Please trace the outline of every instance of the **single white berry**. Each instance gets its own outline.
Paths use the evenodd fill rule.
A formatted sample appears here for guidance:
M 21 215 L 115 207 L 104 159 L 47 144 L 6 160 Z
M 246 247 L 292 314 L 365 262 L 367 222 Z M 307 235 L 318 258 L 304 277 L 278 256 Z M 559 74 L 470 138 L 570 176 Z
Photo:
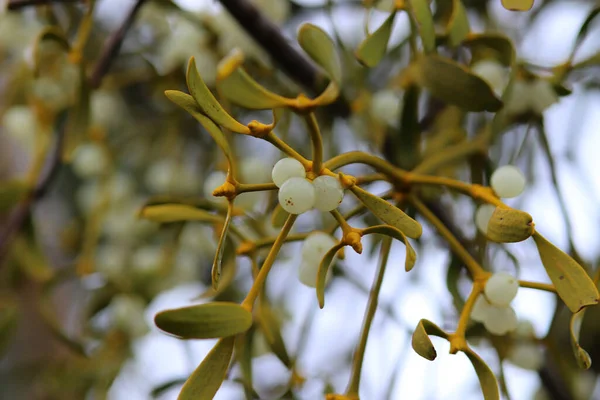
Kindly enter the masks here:
M 498 307 L 491 304 L 487 311 L 486 317 L 483 322 L 485 328 L 492 334 L 500 336 L 512 331 L 516 329 L 517 323 L 517 319 L 515 311 L 510 307 Z
M 532 323 L 528 320 L 520 320 L 518 323 L 514 333 L 517 337 L 522 338 L 531 338 L 535 336 L 535 331 Z
M 497 95 L 500 96 L 504 90 L 508 82 L 508 74 L 506 69 L 499 62 L 488 59 L 484 59 L 474 63 L 471 67 L 471 71 L 487 82 Z
M 298 277 L 300 282 L 304 285 L 308 287 L 315 288 L 316 286 L 317 276 L 320 264 L 321 263 L 314 263 L 308 262 L 303 260 L 300 265 L 298 272 Z M 333 270 L 331 267 L 328 271 L 325 283 L 327 284 L 333 275 Z
M 485 234 L 487 232 L 487 228 L 490 220 L 496 208 L 496 206 L 489 204 L 485 204 L 480 206 L 479 206 L 476 212 L 475 217 L 475 222 L 476 226 L 479 230 L 481 232 Z
M 508 306 L 515 297 L 517 293 L 519 286 L 518 280 L 511 275 L 505 272 L 499 272 L 492 275 L 486 282 L 484 290 L 485 296 L 492 305 L 503 307 Z
M 204 182 L 203 188 L 204 196 L 208 199 L 212 200 L 216 202 L 225 202 L 227 198 L 223 197 L 217 197 L 213 196 L 213 192 L 216 188 L 220 186 L 226 181 L 227 175 L 224 171 L 213 171 L 207 177 Z
M 178 177 L 176 163 L 170 159 L 162 159 L 164 160 L 159 160 L 151 164 L 145 175 L 145 183 L 149 190 L 154 193 L 170 193 L 175 186 L 175 182 Z
M 134 271 L 142 275 L 153 275 L 159 270 L 162 257 L 162 252 L 161 247 L 149 245 L 140 248 L 135 251 L 132 256 L 131 264 Z
M 278 194 L 279 203 L 286 212 L 293 214 L 301 214 L 313 208 L 315 204 L 315 191 L 313 183 L 304 178 L 294 177 L 285 181 L 285 182 L 281 187 Z
M 543 352 L 539 346 L 533 343 L 527 342 L 517 343 L 510 349 L 507 359 L 513 364 L 524 369 L 531 370 L 539 370 L 544 361 Z
M 105 244 L 100 246 L 95 255 L 96 267 L 98 272 L 102 273 L 107 278 L 116 280 L 122 277 L 123 273 L 125 272 L 127 257 L 127 252 L 125 248 L 114 244 Z
M 523 80 L 516 80 L 511 86 L 509 95 L 505 103 L 504 110 L 509 114 L 522 114 L 530 111 L 530 108 L 532 100 L 532 96 L 531 89 L 529 83 Z
M 335 177 L 326 175 L 322 175 L 313 180 L 313 185 L 315 189 L 315 193 L 316 197 L 315 202 L 315 208 L 323 212 L 331 211 L 338 207 L 342 201 L 344 196 L 344 190 L 339 180 Z
M 3 131 L 7 133 L 12 138 L 16 140 L 23 148 L 28 149 L 33 148 L 35 144 L 36 132 L 38 126 L 35 115 L 29 107 L 25 106 L 14 106 L 8 109 L 7 109 L 2 118 L 2 123 Z
M 301 253 L 302 260 L 314 264 L 318 265 L 325 254 L 338 243 L 334 237 L 324 232 L 316 231 L 307 236 L 303 242 Z
M 485 320 L 488 310 L 491 305 L 486 299 L 484 295 L 479 295 L 476 300 L 474 304 L 473 308 L 471 312 L 471 317 L 474 321 L 481 322 Z
M 79 176 L 83 178 L 90 178 L 99 176 L 106 171 L 109 165 L 109 161 L 104 150 L 100 145 L 93 143 L 87 143 L 78 146 L 74 152 L 72 163 L 73 171 Z
M 149 329 L 144 316 L 146 304 L 141 297 L 121 294 L 114 297 L 111 302 L 109 307 L 111 312 L 113 327 L 117 328 L 127 333 L 133 337 L 140 337 L 147 333 Z
M 293 158 L 285 158 L 278 161 L 273 168 L 271 174 L 273 182 L 275 183 L 277 187 L 281 188 L 284 183 L 289 179 L 295 177 L 302 178 L 306 178 L 306 172 L 302 164 L 297 160 Z
M 542 114 L 546 109 L 559 100 L 558 96 L 555 90 L 549 81 L 544 79 L 537 79 L 530 83 L 531 99 L 530 106 L 532 110 L 538 114 Z
M 506 165 L 496 169 L 492 175 L 490 180 L 490 184 L 493 189 L 498 195 L 499 197 L 506 198 L 512 198 L 520 195 L 524 190 L 526 182 L 525 177 L 518 167 L 511 165 Z
M 372 98 L 370 107 L 370 111 L 373 118 L 388 125 L 393 127 L 398 126 L 400 118 L 401 100 L 399 96 L 392 90 L 385 89 L 375 93 Z

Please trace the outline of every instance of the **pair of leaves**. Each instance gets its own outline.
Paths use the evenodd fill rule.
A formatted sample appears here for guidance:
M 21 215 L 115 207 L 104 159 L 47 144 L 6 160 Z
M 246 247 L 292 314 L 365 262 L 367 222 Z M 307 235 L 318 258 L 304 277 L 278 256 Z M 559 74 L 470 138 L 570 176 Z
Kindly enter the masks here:
M 584 269 L 574 260 L 569 256 L 551 243 L 540 234 L 536 232 L 533 236 L 536 245 L 542 262 L 548 274 L 560 297 L 570 310 L 575 313 L 587 306 L 599 304 L 600 295 L 596 286 Z
M 412 346 L 415 352 L 428 360 L 432 361 L 437 357 L 437 353 L 429 337 L 430 336 L 436 336 L 450 341 L 450 335 L 445 332 L 435 324 L 423 318 L 417 326 L 412 337 Z M 500 398 L 497 380 L 491 370 L 479 356 L 471 348 L 467 347 L 460 350 L 468 357 L 472 364 L 478 377 L 482 391 L 485 400 L 499 400 Z
M 157 327 L 164 331 L 181 339 L 197 339 L 220 338 L 237 335 L 246 331 L 252 326 L 252 315 L 249 311 L 238 304 L 226 302 L 212 302 L 203 304 L 190 306 L 176 309 L 165 310 L 156 314 L 154 321 Z

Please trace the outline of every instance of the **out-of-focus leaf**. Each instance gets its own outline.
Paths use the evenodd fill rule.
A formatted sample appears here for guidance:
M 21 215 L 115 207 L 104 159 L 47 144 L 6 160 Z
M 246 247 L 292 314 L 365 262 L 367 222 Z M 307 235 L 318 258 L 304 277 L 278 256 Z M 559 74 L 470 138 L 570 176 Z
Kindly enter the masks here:
M 512 11 L 527 11 L 531 9 L 534 3 L 534 0 L 502 0 L 502 4 L 505 9 Z
M 284 224 L 290 214 L 285 211 L 281 206 L 279 203 L 278 203 L 273 212 L 271 216 L 271 223 L 273 227 L 277 228 L 281 228 Z
M 162 205 L 145 206 L 140 210 L 139 217 L 152 221 L 162 223 L 168 223 L 186 221 L 223 222 L 222 218 L 206 211 L 192 206 L 181 204 L 160 204 Z
M 492 371 L 487 365 L 474 351 L 469 348 L 462 350 L 471 362 L 474 368 L 479 380 L 483 395 L 485 400 L 500 400 L 498 383 Z
M 589 28 L 591 24 L 598 15 L 600 15 L 600 6 L 596 6 L 596 7 L 592 9 L 584 21 L 579 31 L 574 44 L 572 52 L 571 53 L 573 57 L 577 51 L 584 40 L 588 33 Z
M 247 331 L 247 332 L 236 337 L 234 349 L 235 349 L 235 358 L 240 367 L 246 399 L 250 400 L 259 397 L 254 395 L 254 391 L 252 385 L 253 376 L 252 361 L 252 352 L 255 330 L 254 326 Z
M 173 388 L 184 384 L 186 380 L 185 378 L 178 378 L 176 379 L 170 380 L 153 388 L 151 392 L 151 396 L 154 398 L 158 398 L 160 397 L 166 392 Z
M 252 314 L 247 310 L 238 304 L 226 302 L 214 302 L 209 303 L 162 311 L 156 314 L 154 320 L 157 327 L 164 331 L 181 339 L 196 339 L 219 338 L 235 335 L 247 331 L 252 324 Z
M 392 226 L 386 225 L 379 225 L 377 226 L 372 226 L 367 228 L 363 230 L 363 235 L 371 234 L 375 233 L 389 236 L 403 242 L 406 246 L 405 267 L 406 272 L 409 272 L 415 265 L 417 256 L 415 251 L 408 240 L 406 236 L 398 229 Z
M 229 201 L 229 206 L 218 243 L 211 271 L 212 286 L 216 291 L 218 288 L 222 273 L 222 263 L 226 242 L 227 236 L 231 223 L 232 219 L 233 203 Z
M 468 37 L 464 39 L 462 44 L 470 49 L 475 53 L 485 55 L 493 52 L 494 57 L 498 59 L 503 65 L 510 66 L 514 64 L 516 57 L 514 46 L 511 40 L 503 34 L 497 33 L 471 33 Z
M 8 296 L 4 295 L 0 297 L 0 357 L 8 346 L 15 332 L 18 323 L 19 313 L 18 305 L 15 300 Z
M 219 147 L 223 152 L 228 160 L 230 165 L 233 165 L 233 156 L 228 142 L 220 128 L 209 118 L 205 116 L 200 108 L 192 96 L 176 90 L 166 90 L 165 94 L 167 98 L 191 114 L 208 132 Z
M 249 109 L 273 109 L 288 106 L 294 101 L 278 95 L 265 88 L 257 82 L 243 69 L 242 64 L 244 59 L 242 53 L 236 49 L 226 58 L 219 63 L 217 78 L 217 86 L 220 93 L 233 103 Z
M 259 303 L 258 314 L 258 318 L 262 331 L 269 346 L 274 353 L 286 367 L 291 368 L 293 367 L 292 362 L 287 351 L 281 332 L 281 325 L 269 304 L 261 300 Z
M 393 159 L 400 168 L 411 170 L 417 165 L 420 160 L 421 154 L 421 128 L 419 122 L 419 110 L 420 88 L 415 85 L 411 85 L 406 90 L 403 99 L 402 110 L 399 131 L 391 133 L 392 136 L 389 141 L 390 146 L 385 146 L 384 152 L 389 159 Z
M 82 61 L 78 66 L 79 80 L 78 97 L 75 105 L 68 110 L 68 117 L 65 135 L 65 142 L 62 156 L 65 161 L 70 160 L 73 152 L 76 147 L 85 140 L 90 124 L 90 90 L 85 67 L 85 65 Z
M 537 231 L 533 236 L 535 242 L 543 264 L 550 278 L 556 289 L 558 294 L 570 310 L 574 313 L 587 306 L 598 304 L 600 295 L 594 283 L 587 273 L 578 263 L 565 253 L 551 243 L 540 234 Z
M 207 117 L 215 123 L 226 129 L 243 134 L 248 134 L 250 129 L 246 126 L 241 124 L 225 111 L 210 91 L 200 76 L 196 66 L 194 57 L 191 57 L 188 64 L 186 79 L 187 79 L 188 90 L 196 102 L 201 114 Z
M 226 337 L 219 340 L 215 346 L 208 354 L 197 368 L 188 379 L 185 383 L 178 397 L 178 400 L 212 400 L 224 380 L 232 357 L 235 341 L 235 337 Z
M 380 27 L 371 34 L 367 36 L 359 46 L 355 53 L 356 58 L 364 65 L 371 68 L 377 65 L 386 54 L 387 47 L 392 30 L 396 12 L 392 12 Z
M 339 87 L 341 84 L 341 65 L 332 40 L 321 28 L 309 23 L 305 23 L 299 28 L 298 35 L 298 42 L 302 48 L 317 64 L 323 68 L 333 82 Z
M 326 280 L 330 266 L 331 266 L 333 259 L 339 250 L 344 247 L 344 244 L 338 243 L 327 252 L 321 261 L 318 269 L 317 276 L 316 291 L 320 309 L 324 308 L 324 296 Z
M 39 75 L 41 67 L 39 57 L 39 49 L 42 42 L 48 40 L 52 41 L 56 43 L 63 48 L 67 53 L 70 49 L 69 41 L 62 30 L 56 26 L 46 26 L 41 30 L 35 38 L 33 44 L 33 52 L 34 74 L 36 77 Z
M 213 286 L 208 287 L 203 293 L 199 295 L 197 299 L 213 298 L 218 296 L 226 290 L 230 285 L 233 281 L 237 273 L 237 266 L 235 254 L 232 251 L 229 255 L 227 251 L 222 262 L 222 269 L 218 287 L 216 290 Z
M 418 239 L 422 233 L 422 227 L 418 222 L 410 217 L 400 209 L 379 197 L 372 194 L 359 187 L 355 186 L 350 189 L 355 195 L 372 213 L 384 222 L 400 230 L 407 236 L 414 239 Z
M 452 60 L 435 55 L 428 55 L 418 60 L 415 71 L 418 83 L 430 91 L 432 95 L 449 104 L 455 105 L 467 111 L 496 111 L 500 109 L 503 104 L 501 100 L 495 96 L 494 92 L 484 80 L 471 73 L 461 65 Z
M 433 18 L 429 4 L 429 1 L 425 0 L 409 0 L 415 20 L 416 20 L 419 28 L 419 33 L 422 40 L 423 46 L 425 53 L 430 53 L 435 52 L 435 32 Z
M 26 196 L 29 190 L 28 184 L 24 181 L 16 180 L 12 180 L 10 181 L 5 181 L 0 183 L 0 213 L 3 213 L 9 210 Z
M 582 309 L 571 316 L 570 325 L 570 335 L 571 343 L 574 355 L 576 359 L 578 366 L 583 369 L 588 369 L 591 367 L 592 361 L 590 356 L 586 350 L 582 348 L 579 342 L 582 321 L 585 313 L 586 309 Z
M 470 32 L 470 26 L 467 14 L 461 0 L 453 0 L 451 17 L 447 27 L 448 43 L 453 47 L 457 47 Z
M 458 283 L 460 278 L 460 273 L 462 269 L 462 261 L 456 256 L 452 255 L 451 257 L 446 276 L 446 284 L 447 288 L 453 299 L 454 305 L 457 311 L 461 311 L 465 303 L 465 302 L 461 295 L 458 287 Z
M 412 336 L 412 340 L 411 344 L 416 353 L 433 362 L 437 355 L 436 351 L 429 337 L 431 335 L 443 338 L 448 339 L 447 333 L 445 332 L 436 325 L 430 321 L 425 319 L 421 319 L 418 324 Z
M 12 244 L 12 254 L 18 264 L 26 275 L 30 278 L 38 282 L 46 282 L 54 277 L 54 270 L 49 265 L 41 251 L 36 245 L 21 235 L 16 238 L 15 239 Z

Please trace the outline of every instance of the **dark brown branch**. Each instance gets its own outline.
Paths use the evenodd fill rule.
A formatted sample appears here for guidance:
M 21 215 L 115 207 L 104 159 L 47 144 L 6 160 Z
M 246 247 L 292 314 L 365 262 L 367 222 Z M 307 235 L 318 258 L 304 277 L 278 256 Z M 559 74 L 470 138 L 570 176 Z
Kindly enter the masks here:
M 136 4 L 132 7 L 119 29 L 112 34 L 106 41 L 102 51 L 100 59 L 96 65 L 90 79 L 89 83 L 92 88 L 98 88 L 101 84 L 102 80 L 109 70 L 120 49 L 126 35 L 132 25 L 139 10 L 146 0 L 137 0 Z
M 74 3 L 82 1 L 80 0 L 9 0 L 7 7 L 8 10 L 16 10 L 30 6 L 48 5 L 54 3 Z
M 283 35 L 279 27 L 268 19 L 251 3 L 247 0 L 219 0 L 222 4 L 245 30 L 270 56 L 277 65 L 292 79 L 314 93 L 320 93 L 324 88 L 328 78 L 317 69 L 313 63 L 294 48 Z M 335 105 L 336 113 L 346 116 L 349 112 L 348 104 L 340 99 Z
M 24 224 L 29 214 L 34 203 L 45 195 L 61 163 L 61 155 L 62 153 L 66 128 L 66 117 L 64 114 L 60 119 L 59 125 L 57 129 L 54 147 L 48 154 L 35 186 L 22 201 L 17 204 L 10 214 L 4 226 L 4 230 L 0 231 L 0 266 L 1 266 L 8 252 L 9 246 L 12 240 Z

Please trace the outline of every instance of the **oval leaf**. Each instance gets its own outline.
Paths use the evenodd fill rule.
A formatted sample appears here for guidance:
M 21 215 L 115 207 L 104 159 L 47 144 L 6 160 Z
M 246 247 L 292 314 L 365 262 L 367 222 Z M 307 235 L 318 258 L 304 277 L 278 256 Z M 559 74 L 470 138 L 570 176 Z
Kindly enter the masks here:
M 410 217 L 400 209 L 379 197 L 372 194 L 359 187 L 355 186 L 351 188 L 351 189 L 355 196 L 376 216 L 384 222 L 400 230 L 407 236 L 414 239 L 418 239 L 422 233 L 422 227 L 418 222 Z
M 237 267 L 236 258 L 233 252 L 229 258 L 229 254 L 224 254 L 224 259 L 222 262 L 222 266 L 221 275 L 219 281 L 218 288 L 216 289 L 211 286 L 207 288 L 204 292 L 199 295 L 196 299 L 214 298 L 218 296 L 226 290 L 234 279 L 237 273 Z
M 469 348 L 462 350 L 472 363 L 479 380 L 483 395 L 485 400 L 500 400 L 498 383 L 492 371 L 487 365 L 474 351 Z
M 359 62 L 366 66 L 371 68 L 377 65 L 386 54 L 387 47 L 392 30 L 396 12 L 389 14 L 389 16 L 379 28 L 371 34 L 367 36 L 357 49 L 355 55 Z
M 379 225 L 367 228 L 363 230 L 363 235 L 373 234 L 373 233 L 386 235 L 396 239 L 403 242 L 406 246 L 405 267 L 405 271 L 408 272 L 414 267 L 416 260 L 417 255 L 415 251 L 410 244 L 406 236 L 401 231 L 394 227 L 386 225 Z
M 305 23 L 299 28 L 298 35 L 298 41 L 303 50 L 320 66 L 325 70 L 331 80 L 339 87 L 341 84 L 341 65 L 332 40 L 321 28 L 309 23 Z
M 324 294 L 327 275 L 330 267 L 332 263 L 333 259 L 338 251 L 346 245 L 338 243 L 327 252 L 321 261 L 319 267 L 317 275 L 316 291 L 320 309 L 324 308 Z
M 496 111 L 500 109 L 503 104 L 501 100 L 495 96 L 494 92 L 484 80 L 471 73 L 461 65 L 452 60 L 435 55 L 430 55 L 421 58 L 417 63 L 416 74 L 418 83 L 430 91 L 432 95 L 449 104 L 455 105 L 467 111 Z
M 585 349 L 583 349 L 579 343 L 580 332 L 581 328 L 582 321 L 586 310 L 582 309 L 572 315 L 570 322 L 570 336 L 572 348 L 577 362 L 578 366 L 583 369 L 590 369 L 592 361 L 591 358 Z
M 235 337 L 227 337 L 218 341 L 217 343 L 187 380 L 184 385 L 178 397 L 178 400 L 212 400 L 225 378 L 232 357 L 235 341 Z
M 600 295 L 594 283 L 583 268 L 574 260 L 569 256 L 551 243 L 540 234 L 536 232 L 533 236 L 535 242 L 543 264 L 560 297 L 570 310 L 575 313 L 586 306 L 598 304 Z
M 470 31 L 470 26 L 466 11 L 461 0 L 453 0 L 452 11 L 447 29 L 448 39 L 448 44 L 453 47 L 457 46 L 466 38 Z
M 516 55 L 513 43 L 509 38 L 502 34 L 494 33 L 486 33 L 482 34 L 471 34 L 463 41 L 463 45 L 471 49 L 472 52 L 480 54 L 482 58 L 491 52 L 493 52 L 494 57 L 498 59 L 503 65 L 512 66 L 516 59 Z
M 238 304 L 226 302 L 213 302 L 209 303 L 174 309 L 167 310 L 157 313 L 154 319 L 156 326 L 162 330 L 181 339 L 197 339 L 218 338 L 232 336 L 247 331 L 252 324 L 252 314 L 247 310 Z
M 534 0 L 502 0 L 502 4 L 504 8 L 510 11 L 526 11 L 530 10 L 533 6 L 534 2 Z
M 436 351 L 429 337 L 431 335 L 443 338 L 448 339 L 447 333 L 430 321 L 425 319 L 421 319 L 418 324 L 412 336 L 412 340 L 411 344 L 416 353 L 433 362 L 437 355 Z
M 0 183 L 0 214 L 9 210 L 20 201 L 24 198 L 29 191 L 29 187 L 26 182 L 18 180 L 13 180 Z
M 278 95 L 266 89 L 245 72 L 242 66 L 243 58 L 243 54 L 238 50 L 234 50 L 228 57 L 221 61 L 218 68 L 217 81 L 218 91 L 225 97 L 233 103 L 246 108 L 259 110 L 280 108 L 291 104 L 293 100 Z
M 430 53 L 435 52 L 435 32 L 433 19 L 428 0 L 410 0 L 411 9 L 418 26 L 420 35 L 425 53 Z
M 139 217 L 152 221 L 162 223 L 168 223 L 184 221 L 222 222 L 222 218 L 221 218 L 206 211 L 189 205 L 179 204 L 163 204 L 161 205 L 147 206 L 142 208 L 139 214 Z
M 293 367 L 292 362 L 287 351 L 281 332 L 281 326 L 272 309 L 266 301 L 259 301 L 258 318 L 262 331 L 269 346 L 272 351 L 286 367 L 291 368 Z
M 217 290 L 218 288 L 222 273 L 222 263 L 226 242 L 227 235 L 231 224 L 233 207 L 233 202 L 230 201 L 226 217 L 224 222 L 222 231 L 220 236 L 215 255 L 213 262 L 211 273 L 212 281 L 212 285 L 213 289 Z

